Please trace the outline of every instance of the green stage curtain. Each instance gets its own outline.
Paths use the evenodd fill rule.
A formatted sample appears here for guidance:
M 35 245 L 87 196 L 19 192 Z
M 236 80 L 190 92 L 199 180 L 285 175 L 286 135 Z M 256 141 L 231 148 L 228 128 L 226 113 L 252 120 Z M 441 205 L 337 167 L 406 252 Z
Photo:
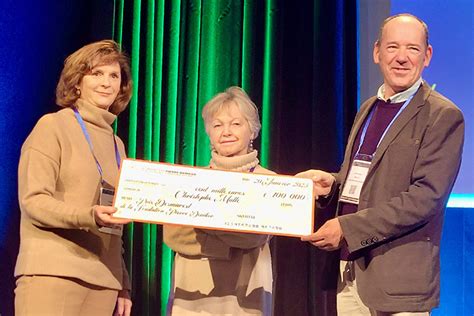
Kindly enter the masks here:
M 116 127 L 118 133 L 126 142 L 129 157 L 184 165 L 207 166 L 210 158 L 210 148 L 201 117 L 201 109 L 214 95 L 233 85 L 242 86 L 259 107 L 262 123 L 261 135 L 255 144 L 262 165 L 284 174 L 290 174 L 313 167 L 335 169 L 342 159 L 343 145 L 348 132 L 345 127 L 351 123 L 357 108 L 356 1 L 221 0 L 114 0 L 114 37 L 130 55 L 134 87 L 132 100 L 127 111 L 121 115 Z M 173 257 L 172 251 L 162 243 L 162 227 L 157 225 L 135 223 L 128 225 L 125 236 L 126 260 L 132 280 L 133 315 L 164 315 L 171 283 L 170 279 Z M 318 313 L 318 308 L 310 296 L 317 291 L 309 278 L 315 272 L 308 266 L 314 259 L 314 250 L 295 238 L 273 237 L 272 246 L 275 276 L 275 315 L 306 315 Z

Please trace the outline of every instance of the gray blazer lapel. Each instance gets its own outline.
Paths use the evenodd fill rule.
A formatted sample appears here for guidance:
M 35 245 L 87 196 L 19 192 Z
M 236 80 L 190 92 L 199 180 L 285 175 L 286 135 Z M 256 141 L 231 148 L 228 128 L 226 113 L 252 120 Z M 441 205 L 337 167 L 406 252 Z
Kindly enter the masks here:
M 389 146 L 409 121 L 419 112 L 421 108 L 425 103 L 427 98 L 430 93 L 431 89 L 425 81 L 422 86 L 415 95 L 408 105 L 402 112 L 391 126 L 377 149 L 371 165 L 369 171 L 369 175 L 373 169 L 374 169 Z
M 344 158 L 344 162 L 350 162 L 350 159 L 354 144 L 357 135 L 359 130 L 370 112 L 375 102 L 376 98 L 375 96 L 365 101 L 362 105 L 359 114 L 357 115 L 350 133 L 346 147 Z M 345 163 L 338 176 L 339 179 L 345 179 L 350 167 L 350 163 Z

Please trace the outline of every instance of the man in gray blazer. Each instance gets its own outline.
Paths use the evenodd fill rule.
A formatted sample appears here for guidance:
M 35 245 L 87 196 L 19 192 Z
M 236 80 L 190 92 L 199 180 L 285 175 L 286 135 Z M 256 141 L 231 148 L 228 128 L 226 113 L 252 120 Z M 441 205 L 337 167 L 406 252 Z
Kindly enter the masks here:
M 374 62 L 379 65 L 385 81 L 375 96 L 364 102 L 355 119 L 349 138 L 342 167 L 338 173 L 332 174 L 319 170 L 310 170 L 297 175 L 313 179 L 315 193 L 321 206 L 339 189 L 338 216 L 328 221 L 315 233 L 302 238 L 317 247 L 329 251 L 340 249 L 341 264 L 337 298 L 338 315 L 429 315 L 432 309 L 439 305 L 439 285 L 440 281 L 439 250 L 445 207 L 460 167 L 464 134 L 464 122 L 462 113 L 451 101 L 431 89 L 421 77 L 423 69 L 428 66 L 432 55 L 432 48 L 428 41 L 428 30 L 426 24 L 418 18 L 408 13 L 390 17 L 384 21 L 373 51 Z

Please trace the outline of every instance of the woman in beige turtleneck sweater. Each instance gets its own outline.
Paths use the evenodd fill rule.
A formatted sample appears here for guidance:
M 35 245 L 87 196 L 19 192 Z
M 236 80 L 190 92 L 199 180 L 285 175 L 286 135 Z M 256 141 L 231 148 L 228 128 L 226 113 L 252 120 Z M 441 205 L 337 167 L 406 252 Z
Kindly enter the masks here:
M 173 285 L 168 312 L 173 315 L 272 315 L 272 269 L 268 235 L 263 235 L 206 230 L 187 227 L 164 226 L 164 242 L 176 252 L 174 267 Z M 252 148 L 252 142 L 257 136 L 261 126 L 259 120 L 257 108 L 244 91 L 237 87 L 232 87 L 212 98 L 203 109 L 202 114 L 212 147 L 212 158 L 209 166 L 216 169 L 273 174 L 258 164 L 257 151 Z
M 131 89 L 129 62 L 114 41 L 101 41 L 83 47 L 67 58 L 57 87 L 56 102 L 65 108 L 55 113 L 42 116 L 23 145 L 19 166 L 19 199 L 21 211 L 20 238 L 20 248 L 15 269 L 16 282 L 15 297 L 15 312 L 16 316 L 31 315 L 112 315 L 115 307 L 118 315 L 129 315 L 131 306 L 128 275 L 122 257 L 121 228 L 126 221 L 112 218 L 115 209 L 107 204 L 101 189 L 115 184 L 118 177 L 118 169 L 125 152 L 123 143 L 113 132 L 111 125 L 119 113 L 124 110 L 130 99 Z

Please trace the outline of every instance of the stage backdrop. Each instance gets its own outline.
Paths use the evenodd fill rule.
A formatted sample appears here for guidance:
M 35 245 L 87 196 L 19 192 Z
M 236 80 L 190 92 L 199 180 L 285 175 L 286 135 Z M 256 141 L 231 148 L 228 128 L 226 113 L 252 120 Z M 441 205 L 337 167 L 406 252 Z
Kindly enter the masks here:
M 0 315 L 5 316 L 13 315 L 13 291 L 14 287 L 13 270 L 18 251 L 19 235 L 19 210 L 17 198 L 17 167 L 21 145 L 41 115 L 60 109 L 54 104 L 55 88 L 65 57 L 84 44 L 104 38 L 110 38 L 113 22 L 113 2 L 106 0 L 85 1 L 79 0 L 64 1 L 46 0 L 42 1 L 24 0 L 0 0 L 0 7 L 0 150 L 0 311 Z
M 365 82 L 362 77 L 358 82 L 358 1 L 269 0 L 133 1 L 62 1 L 1 0 L 0 5 L 0 126 L 2 156 L 0 194 L 0 315 L 5 316 L 13 315 L 13 269 L 17 253 L 19 213 L 16 191 L 16 169 L 21 145 L 40 115 L 59 109 L 54 105 L 54 89 L 65 57 L 86 43 L 105 38 L 114 38 L 121 42 L 132 58 L 135 87 L 134 96 L 129 109 L 121 115 L 116 127 L 121 137 L 126 140 L 129 155 L 133 157 L 195 165 L 207 165 L 209 156 L 209 148 L 200 117 L 200 110 L 206 101 L 216 93 L 234 84 L 243 86 L 260 108 L 264 129 L 256 146 L 260 151 L 262 163 L 278 172 L 290 174 L 309 168 L 320 168 L 336 171 L 340 163 L 347 135 L 360 99 L 358 87 Z M 334 315 L 334 282 L 321 273 L 326 265 L 331 265 L 331 258 L 294 238 L 276 238 L 272 240 L 275 277 L 275 315 Z M 158 315 L 163 310 L 167 297 L 172 254 L 161 242 L 161 227 L 152 225 L 134 224 L 128 227 L 126 239 L 126 256 L 133 282 L 134 315 Z M 469 270 L 472 257 L 474 218 L 472 210 L 450 208 L 447 213 L 442 252 L 442 300 L 437 315 L 472 315 L 474 307 L 469 295 L 474 287 L 474 280 Z M 317 225 L 321 225 L 332 214 L 330 209 L 317 215 Z M 472 38 L 472 14 L 471 27 L 459 29 L 459 36 Z M 455 6 L 472 5 L 469 0 L 464 4 L 456 2 Z M 370 1 L 375 8 L 382 1 Z
M 131 54 L 133 79 L 136 86 L 127 117 L 121 116 L 118 123 L 118 134 L 127 141 L 130 157 L 190 165 L 205 166 L 209 163 L 210 147 L 200 114 L 202 107 L 214 95 L 232 85 L 242 86 L 259 107 L 262 121 L 262 132 L 254 147 L 259 148 L 261 164 L 283 174 L 292 174 L 312 166 L 336 171 L 341 161 L 345 141 L 357 107 L 357 10 L 356 1 L 302 1 L 296 5 L 287 1 L 243 1 L 151 1 L 119 2 L 116 10 L 114 36 Z M 316 250 L 295 238 L 272 238 L 275 278 L 275 303 L 276 315 L 315 315 L 320 310 L 332 308 L 323 302 L 324 292 L 319 281 L 324 255 L 315 256 Z M 133 279 L 134 312 L 138 315 L 155 315 L 166 308 L 173 254 L 162 242 L 161 226 L 142 224 L 130 224 L 126 236 L 128 265 Z

